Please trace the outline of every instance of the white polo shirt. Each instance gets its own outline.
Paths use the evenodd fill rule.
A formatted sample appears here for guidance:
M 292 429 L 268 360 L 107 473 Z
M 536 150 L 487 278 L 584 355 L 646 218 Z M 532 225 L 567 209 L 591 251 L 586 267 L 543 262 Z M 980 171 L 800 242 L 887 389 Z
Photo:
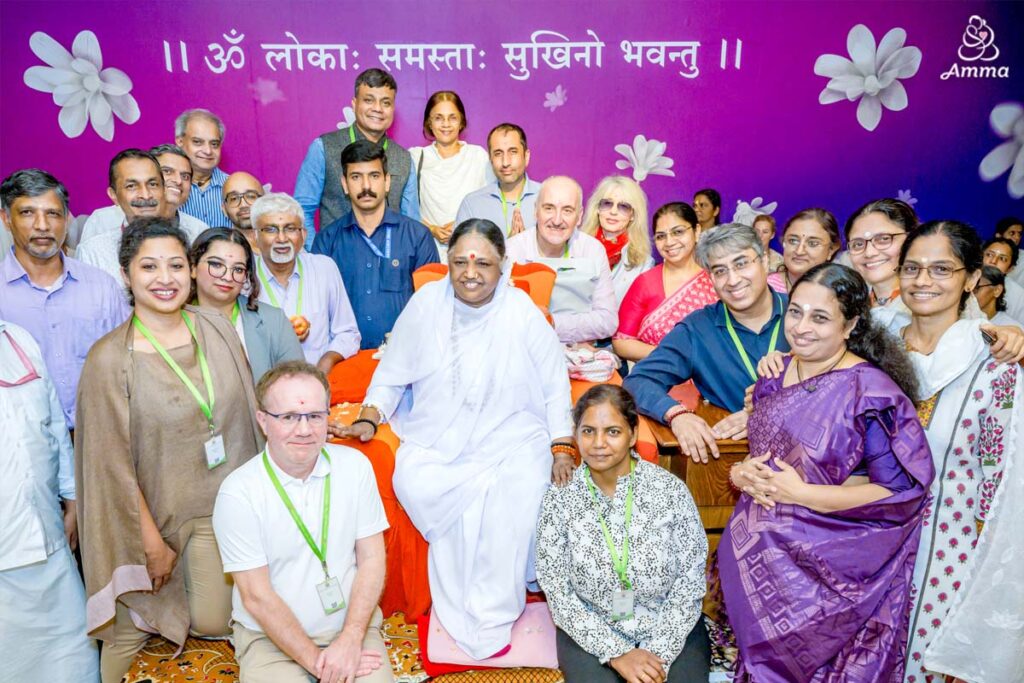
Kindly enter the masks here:
M 268 566 L 272 587 L 294 613 L 307 635 L 313 637 L 334 635 L 343 627 L 347 608 L 330 615 L 324 613 L 316 588 L 325 578 L 320 562 L 307 544 L 270 479 L 261 452 L 229 475 L 221 485 L 214 508 L 213 524 L 225 572 L 237 572 Z M 271 466 L 317 545 L 321 546 L 322 496 L 326 474 L 331 473 L 330 516 L 327 549 L 327 563 L 331 576 L 338 577 L 347 604 L 356 572 L 355 541 L 384 531 L 388 525 L 370 462 L 362 453 L 349 447 L 327 444 L 330 464 L 321 455 L 306 482 L 285 474 L 269 457 Z M 243 605 L 239 589 L 235 585 L 232 597 L 232 618 L 248 629 L 263 632 L 262 627 Z

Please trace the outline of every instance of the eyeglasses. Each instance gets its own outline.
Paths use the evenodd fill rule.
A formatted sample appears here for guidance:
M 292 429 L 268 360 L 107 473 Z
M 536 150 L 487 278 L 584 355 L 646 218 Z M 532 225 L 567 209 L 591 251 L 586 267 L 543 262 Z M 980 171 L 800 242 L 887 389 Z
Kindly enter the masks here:
M 228 271 L 227 264 L 217 260 L 210 259 L 206 261 L 208 271 L 211 277 L 216 278 L 224 278 Z M 248 274 L 248 269 L 244 266 L 236 265 L 231 267 L 231 279 L 237 283 L 244 283 Z
M 848 250 L 852 253 L 859 253 L 865 250 L 869 243 L 873 245 L 877 250 L 885 249 L 891 246 L 896 236 L 905 236 L 907 233 L 880 233 L 866 238 L 853 238 L 848 241 Z
M 268 411 L 262 411 L 267 415 L 281 421 L 285 426 L 293 428 L 298 426 L 303 419 L 306 419 L 308 423 L 311 427 L 320 427 L 326 424 L 329 413 L 328 411 L 315 411 L 306 413 L 288 412 L 280 414 L 272 413 Z
M 825 244 L 820 238 L 809 238 L 803 239 L 797 236 L 792 236 L 783 240 L 784 247 L 796 250 L 803 244 L 804 248 L 810 250 L 820 249 Z
M 730 272 L 734 272 L 739 273 L 752 265 L 755 261 L 754 259 L 744 258 L 727 265 L 721 265 L 715 266 L 710 269 L 711 276 L 716 280 L 721 280 L 727 278 Z
M 598 204 L 598 211 L 603 212 L 610 211 L 613 207 L 617 208 L 619 213 L 626 214 L 632 214 L 633 210 L 632 205 L 626 202 L 620 202 L 616 203 L 609 199 L 603 199 Z
M 240 206 L 244 198 L 246 204 L 251 205 L 259 198 L 264 195 L 261 193 L 254 191 L 248 191 L 244 193 L 230 193 L 225 196 L 224 200 L 227 205 L 234 207 Z
M 282 230 L 276 226 L 267 226 L 259 229 L 262 234 L 269 236 L 277 236 Z M 284 235 L 293 236 L 299 235 L 304 228 L 295 226 L 287 226 L 283 228 Z
M 897 268 L 896 271 L 900 279 L 914 279 L 918 277 L 922 270 L 926 270 L 929 276 L 933 280 L 942 280 L 951 278 L 955 272 L 966 270 L 965 266 L 957 268 L 947 264 L 933 264 L 926 267 L 923 267 L 915 263 L 907 263 Z
M 693 230 L 692 226 L 681 226 L 674 228 L 668 232 L 656 232 L 654 235 L 654 242 L 659 243 L 666 241 L 670 236 L 674 239 L 680 239 L 685 235 L 688 230 Z

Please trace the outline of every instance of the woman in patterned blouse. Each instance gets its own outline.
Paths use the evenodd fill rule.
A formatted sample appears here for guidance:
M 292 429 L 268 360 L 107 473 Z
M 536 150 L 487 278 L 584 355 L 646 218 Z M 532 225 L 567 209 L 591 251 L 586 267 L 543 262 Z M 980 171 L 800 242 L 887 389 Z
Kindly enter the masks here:
M 564 488 L 550 487 L 544 499 L 537 532 L 537 574 L 556 624 L 558 660 L 566 682 L 685 683 L 708 680 L 710 649 L 706 630 L 699 617 L 705 588 L 704 569 L 707 557 L 707 542 L 694 501 L 682 481 L 655 465 L 639 460 L 632 450 L 637 438 L 638 414 L 632 397 L 619 386 L 596 385 L 580 398 L 573 411 L 576 436 L 583 463 Z

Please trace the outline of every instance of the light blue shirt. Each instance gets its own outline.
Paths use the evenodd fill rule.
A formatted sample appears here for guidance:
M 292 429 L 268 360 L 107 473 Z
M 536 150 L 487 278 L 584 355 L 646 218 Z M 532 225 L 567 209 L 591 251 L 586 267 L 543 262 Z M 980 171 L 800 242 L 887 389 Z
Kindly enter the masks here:
M 511 227 L 516 202 L 510 201 L 504 204 L 498 182 L 496 181 L 467 195 L 460 206 L 455 221 L 456 226 L 469 218 L 486 219 L 492 221 L 508 235 Z M 518 204 L 526 231 L 534 229 L 536 225 L 536 200 L 541 184 L 527 178 Z
M 233 227 L 223 209 L 223 187 L 229 175 L 215 167 L 204 190 L 193 182 L 188 200 L 180 207 L 180 211 L 201 221 L 210 227 Z
M 307 233 L 305 248 L 310 251 L 316 235 L 314 227 L 314 216 L 319 207 L 324 190 L 326 171 L 326 157 L 322 139 L 318 135 L 310 145 L 298 173 L 294 194 L 295 198 L 303 208 Z M 417 221 L 420 221 L 420 213 L 416 169 L 411 165 L 409 176 L 403 189 L 400 205 L 400 213 Z

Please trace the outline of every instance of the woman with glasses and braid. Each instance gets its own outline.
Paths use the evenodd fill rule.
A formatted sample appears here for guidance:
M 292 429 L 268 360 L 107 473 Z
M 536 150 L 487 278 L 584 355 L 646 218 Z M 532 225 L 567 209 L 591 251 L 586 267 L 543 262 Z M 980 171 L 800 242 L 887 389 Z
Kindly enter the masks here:
M 904 313 L 908 310 L 900 297 L 900 280 L 897 274 L 900 249 L 908 233 L 919 224 L 918 218 L 912 206 L 898 199 L 885 198 L 869 202 L 858 209 L 845 223 L 845 234 L 851 265 L 864 279 L 870 287 L 870 300 L 873 307 L 891 307 Z
M 219 312 L 231 321 L 241 341 L 255 381 L 271 368 L 283 361 L 304 359 L 303 351 L 291 323 L 279 308 L 259 301 L 260 284 L 255 272 L 253 251 L 245 235 L 236 229 L 211 228 L 198 235 L 190 250 L 189 256 L 195 301 L 199 307 Z

